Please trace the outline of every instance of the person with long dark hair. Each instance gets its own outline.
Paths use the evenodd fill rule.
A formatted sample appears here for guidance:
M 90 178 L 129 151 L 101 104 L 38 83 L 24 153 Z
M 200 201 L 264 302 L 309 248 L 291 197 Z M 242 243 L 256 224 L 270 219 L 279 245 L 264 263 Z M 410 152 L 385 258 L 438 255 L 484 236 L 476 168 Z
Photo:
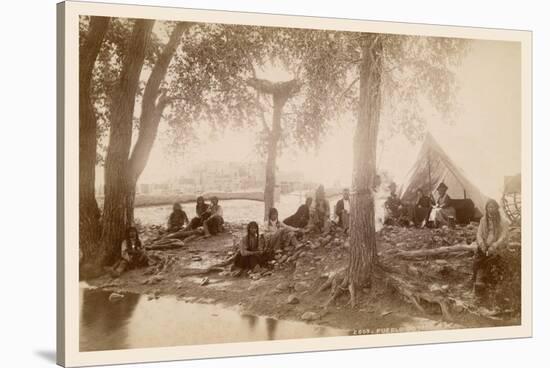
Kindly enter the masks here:
M 278 210 L 275 208 L 270 208 L 268 218 L 268 220 L 265 225 L 265 229 L 264 233 L 266 241 L 270 248 L 275 249 L 273 250 L 284 248 L 288 246 L 297 246 L 298 242 L 296 236 L 302 234 L 303 230 L 289 226 L 284 223 L 279 221 L 278 216 Z
M 260 233 L 258 224 L 252 220 L 247 226 L 246 235 L 240 240 L 238 251 L 234 260 L 233 269 L 233 276 L 239 276 L 244 270 L 253 270 L 256 266 L 267 267 L 270 259 L 273 259 L 274 255 L 273 250 L 266 243 L 265 238 Z
M 198 196 L 196 200 L 196 216 L 192 219 L 188 225 L 185 230 L 187 231 L 194 230 L 203 225 L 203 223 L 210 215 L 208 211 L 208 206 L 205 202 L 204 197 Z
M 508 223 L 502 218 L 500 214 L 498 202 L 493 199 L 489 199 L 486 204 L 485 209 L 485 214 L 480 221 L 478 229 L 476 241 L 478 246 L 475 255 L 473 264 L 472 287 L 476 289 L 477 280 L 479 272 L 482 271 L 483 275 L 480 282 L 477 286 L 485 284 L 485 280 L 492 282 L 496 281 L 489 273 L 493 270 L 498 271 L 500 260 L 500 253 L 505 247 L 508 235 Z
M 189 223 L 189 221 L 186 212 L 182 208 L 180 203 L 176 202 L 173 206 L 173 210 L 169 217 L 167 227 L 167 232 L 170 233 L 176 232 L 180 230 Z
M 121 259 L 113 265 L 113 267 L 109 269 L 112 277 L 118 277 L 127 270 L 144 267 L 148 266 L 149 261 L 139 237 L 139 233 L 135 227 L 131 226 L 126 230 L 126 238 L 122 241 L 121 248 Z

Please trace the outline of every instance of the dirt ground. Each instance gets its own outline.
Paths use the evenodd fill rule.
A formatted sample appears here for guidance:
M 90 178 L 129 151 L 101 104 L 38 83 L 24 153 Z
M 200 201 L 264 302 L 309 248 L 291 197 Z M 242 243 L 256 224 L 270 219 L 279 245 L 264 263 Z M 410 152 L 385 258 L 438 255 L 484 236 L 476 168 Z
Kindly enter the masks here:
M 298 247 L 279 252 L 271 270 L 232 277 L 228 268 L 206 274 L 198 274 L 201 270 L 227 259 L 235 252 L 235 244 L 245 231 L 245 224 L 227 224 L 226 232 L 209 238 L 192 241 L 179 249 L 147 250 L 155 264 L 146 268 L 129 271 L 116 279 L 106 275 L 87 282 L 92 286 L 112 291 L 141 293 L 155 298 L 165 295 L 174 295 L 186 301 L 237 307 L 245 313 L 287 320 L 302 320 L 347 330 L 354 334 L 398 332 L 404 331 L 512 325 L 521 323 L 518 307 L 519 291 L 504 297 L 506 308 L 492 299 L 485 300 L 475 296 L 468 285 L 471 274 L 472 254 L 467 252 L 438 259 L 395 260 L 393 266 L 420 283 L 426 291 L 444 296 L 449 302 L 451 314 L 445 317 L 438 306 L 427 303 L 421 311 L 388 284 L 383 275 L 376 276 L 372 287 L 360 293 L 358 306 L 352 309 L 349 304 L 349 294 L 345 293 L 325 309 L 324 304 L 330 296 L 330 289 L 319 292 L 320 286 L 333 274 L 345 268 L 348 262 L 349 246 L 343 233 L 334 230 L 329 236 L 305 235 Z M 475 239 L 476 226 L 470 225 L 453 229 L 427 229 L 384 227 L 378 234 L 377 245 L 379 254 L 382 258 L 396 250 L 415 250 L 470 243 Z M 163 229 L 152 226 L 140 230 L 140 236 L 147 248 Z M 512 237 L 516 244 L 521 235 L 519 229 L 514 229 Z

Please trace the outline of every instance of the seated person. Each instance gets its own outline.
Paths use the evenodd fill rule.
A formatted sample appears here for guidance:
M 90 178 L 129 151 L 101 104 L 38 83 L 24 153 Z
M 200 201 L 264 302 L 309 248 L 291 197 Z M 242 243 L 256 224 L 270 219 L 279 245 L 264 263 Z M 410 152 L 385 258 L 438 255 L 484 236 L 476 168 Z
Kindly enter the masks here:
M 349 225 L 350 203 L 350 194 L 349 189 L 343 189 L 343 195 L 341 199 L 336 203 L 335 212 L 335 216 L 337 225 L 345 231 L 349 230 Z
M 316 192 L 314 202 L 312 207 L 310 210 L 310 224 L 307 226 L 322 233 L 328 233 L 330 230 L 330 206 L 328 201 L 325 197 L 324 187 L 322 185 L 318 187 Z
M 259 235 L 259 225 L 253 221 L 247 225 L 247 231 L 245 236 L 241 240 L 239 244 L 239 248 L 234 260 L 232 268 L 234 272 L 232 276 L 238 276 L 245 270 L 253 270 L 258 265 L 261 267 L 268 267 L 268 262 L 274 258 L 274 252 L 273 250 L 266 241 L 264 237 Z
M 117 278 L 127 270 L 144 267 L 147 267 L 149 262 L 148 258 L 142 246 L 137 229 L 134 227 L 129 227 L 127 230 L 127 234 L 126 238 L 121 245 L 121 259 L 115 263 L 112 267 L 108 269 L 112 277 Z
M 478 246 L 474 258 L 473 267 L 472 286 L 475 292 L 477 286 L 484 285 L 486 280 L 492 283 L 498 282 L 498 277 L 491 277 L 491 273 L 495 271 L 499 273 L 500 263 L 500 254 L 506 246 L 508 231 L 508 224 L 500 215 L 498 203 L 494 199 L 489 199 L 485 207 L 485 214 L 480 221 L 477 234 L 477 242 Z M 482 273 L 481 282 L 477 285 L 477 277 L 480 270 Z
M 400 224 L 403 220 L 405 208 L 404 207 L 396 193 L 397 186 L 393 181 L 389 186 L 390 191 L 390 195 L 387 199 L 384 204 L 385 212 L 384 221 L 384 225 L 396 225 Z
M 437 188 L 438 195 L 437 199 L 433 205 L 429 217 L 429 222 L 435 227 L 439 227 L 444 225 L 448 225 L 453 226 L 456 216 L 456 212 L 455 208 L 451 204 L 451 199 L 447 192 L 448 187 L 442 181 Z
M 180 203 L 175 203 L 173 206 L 173 211 L 170 215 L 168 221 L 167 228 L 167 232 L 171 233 L 176 232 L 180 230 L 189 223 L 189 221 L 186 213 L 183 211 Z
M 308 225 L 310 215 L 309 210 L 313 201 L 312 197 L 307 197 L 305 204 L 301 205 L 296 212 L 296 213 L 289 217 L 284 220 L 283 223 L 292 227 L 297 228 L 304 228 Z
M 265 225 L 265 229 L 264 233 L 266 238 L 266 242 L 270 244 L 271 249 L 275 250 L 284 248 L 288 246 L 295 246 L 299 243 L 296 238 L 296 233 L 301 234 L 302 230 L 297 228 L 292 227 L 283 223 L 279 222 L 278 217 L 278 212 L 276 208 L 271 208 L 269 212 L 269 218 Z
M 204 220 L 211 216 L 208 211 L 209 208 L 202 196 L 198 196 L 196 200 L 196 215 L 190 222 L 186 229 L 187 230 L 194 230 L 203 225 Z
M 223 231 L 223 225 L 224 221 L 223 216 L 223 210 L 221 206 L 217 197 L 213 196 L 211 199 L 211 204 L 208 209 L 209 217 L 203 221 L 203 226 L 204 232 L 206 237 L 217 234 Z
M 420 187 L 416 192 L 416 201 L 413 210 L 412 219 L 415 226 L 424 226 L 428 218 L 431 208 L 431 201 L 430 197 L 426 196 Z

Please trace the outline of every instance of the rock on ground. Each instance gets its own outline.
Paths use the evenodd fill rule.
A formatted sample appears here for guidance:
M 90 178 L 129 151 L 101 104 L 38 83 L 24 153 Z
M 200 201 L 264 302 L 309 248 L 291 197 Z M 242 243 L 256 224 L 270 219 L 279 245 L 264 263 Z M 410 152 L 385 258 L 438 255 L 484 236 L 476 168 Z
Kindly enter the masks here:
M 109 301 L 111 302 L 115 302 L 120 300 L 124 298 L 124 295 L 114 292 L 109 295 Z
M 287 298 L 287 304 L 298 304 L 299 302 L 299 300 L 296 295 L 292 294 Z
M 320 316 L 319 314 L 314 312 L 309 311 L 302 314 L 301 319 L 305 321 L 310 321 L 317 320 L 321 317 Z

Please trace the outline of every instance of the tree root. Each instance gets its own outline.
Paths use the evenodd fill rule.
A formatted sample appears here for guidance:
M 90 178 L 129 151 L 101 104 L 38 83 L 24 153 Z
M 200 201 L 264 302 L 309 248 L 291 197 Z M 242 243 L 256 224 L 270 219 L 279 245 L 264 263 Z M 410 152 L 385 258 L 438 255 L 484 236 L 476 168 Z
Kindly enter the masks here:
M 198 269 L 192 270 L 189 272 L 180 274 L 179 276 L 182 277 L 205 275 L 215 272 L 219 272 L 224 271 L 224 267 L 230 264 L 232 264 L 236 256 L 236 254 L 219 263 L 212 265 L 209 267 L 205 269 Z
M 444 320 L 452 321 L 453 319 L 449 311 L 447 298 L 441 295 L 439 295 L 422 290 L 422 286 L 416 285 L 400 276 L 398 272 L 394 270 L 390 267 L 379 263 L 377 266 L 378 270 L 383 273 L 385 279 L 389 286 L 399 293 L 408 301 L 420 312 L 424 314 L 427 313 L 425 309 L 420 303 L 425 302 L 438 305 Z
M 163 239 L 145 247 L 148 250 L 166 250 L 177 249 L 185 247 L 185 243 L 183 241 L 176 239 Z
M 327 281 L 321 285 L 317 292 L 319 293 L 330 288 L 331 290 L 328 300 L 323 304 L 323 308 L 327 308 L 348 288 L 349 284 L 346 269 L 342 269 L 330 275 Z
M 386 265 L 378 263 L 375 269 L 377 275 L 387 282 L 387 284 L 400 294 L 420 312 L 424 314 L 428 313 L 422 305 L 424 303 L 437 304 L 444 319 L 451 322 L 453 319 L 449 309 L 449 302 L 445 296 L 436 294 L 423 290 L 422 286 L 416 285 L 402 277 L 399 272 Z M 323 305 L 325 309 L 334 303 L 337 298 L 347 291 L 350 296 L 349 303 L 352 309 L 356 307 L 358 299 L 358 285 L 354 285 L 354 283 L 350 282 L 347 273 L 347 269 L 342 269 L 332 274 L 318 289 L 316 293 L 320 293 L 330 288 L 331 291 L 327 300 Z

